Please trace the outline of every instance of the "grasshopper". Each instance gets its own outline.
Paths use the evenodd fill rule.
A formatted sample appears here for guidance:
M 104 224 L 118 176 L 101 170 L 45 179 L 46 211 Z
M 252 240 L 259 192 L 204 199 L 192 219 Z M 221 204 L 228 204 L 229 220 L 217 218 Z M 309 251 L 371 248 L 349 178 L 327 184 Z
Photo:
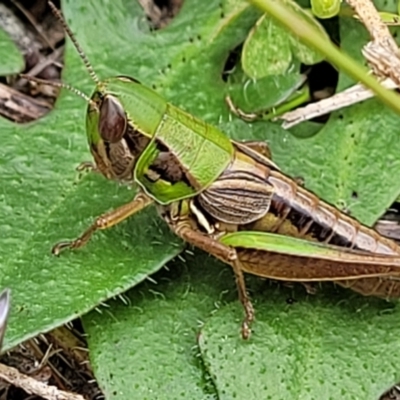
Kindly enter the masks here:
M 157 93 L 131 77 L 121 76 L 100 80 L 76 40 L 59 11 L 50 3 L 51 8 L 66 30 L 95 84 L 91 98 L 63 83 L 46 83 L 70 89 L 85 99 L 87 103 L 86 127 L 89 146 L 95 162 L 95 168 L 108 179 L 136 183 L 139 189 L 132 201 L 102 215 L 77 239 L 56 244 L 51 251 L 57 256 L 63 249 L 76 249 L 85 245 L 96 231 L 109 228 L 153 204 L 174 233 L 187 242 L 232 266 L 235 276 L 240 300 L 244 307 L 245 316 L 242 325 L 242 337 L 249 338 L 254 311 L 245 286 L 244 273 L 280 280 L 301 282 L 332 281 L 366 295 L 373 295 L 385 298 L 400 297 L 400 246 L 325 202 L 285 174 L 271 161 L 268 148 L 264 142 L 233 142 L 221 131 L 169 103 Z

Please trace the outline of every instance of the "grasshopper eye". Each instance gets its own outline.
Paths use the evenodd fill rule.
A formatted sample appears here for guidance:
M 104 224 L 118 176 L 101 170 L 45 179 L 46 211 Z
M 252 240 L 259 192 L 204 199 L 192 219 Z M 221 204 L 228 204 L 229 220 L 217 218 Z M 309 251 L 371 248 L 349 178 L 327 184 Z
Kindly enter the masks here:
M 115 143 L 119 142 L 124 134 L 126 129 L 127 121 L 125 113 L 123 108 L 119 101 L 113 96 L 107 95 L 103 100 L 100 107 L 99 128 L 99 132 L 103 140 L 110 143 Z

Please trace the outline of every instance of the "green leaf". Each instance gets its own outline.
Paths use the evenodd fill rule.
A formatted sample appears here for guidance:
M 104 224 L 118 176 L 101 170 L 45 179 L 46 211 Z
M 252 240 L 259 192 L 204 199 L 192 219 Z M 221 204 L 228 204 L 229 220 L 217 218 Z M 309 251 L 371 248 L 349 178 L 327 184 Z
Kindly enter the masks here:
M 0 76 L 3 76 L 11 74 L 15 74 L 21 72 L 24 67 L 24 61 L 21 52 L 15 44 L 11 39 L 7 33 L 0 29 L 0 61 L 1 59 L 0 68 Z
M 311 0 L 311 6 L 312 12 L 317 18 L 324 19 L 331 18 L 335 16 L 339 13 L 340 10 L 341 0 Z
M 235 106 L 246 112 L 261 112 L 272 108 L 286 101 L 298 88 L 305 80 L 294 67 L 292 72 L 281 75 L 268 76 L 255 80 L 243 76 L 240 82 L 236 83 L 231 78 L 231 83 L 229 87 L 229 94 Z
M 84 317 L 84 326 L 87 333 L 93 367 L 106 398 L 110 400 L 117 400 L 130 398 L 147 399 L 215 399 L 215 390 L 209 377 L 205 374 L 196 341 L 199 329 L 219 302 L 228 297 L 222 291 L 231 288 L 230 299 L 237 300 L 231 271 L 204 254 L 196 253 L 195 257 L 185 254 L 186 262 L 176 261 L 168 265 L 169 271 L 163 270 L 153 276 L 154 281 L 143 284 L 127 293 L 125 304 L 120 300 L 111 302 L 108 308 L 101 308 L 101 314 L 93 312 Z M 239 324 L 235 329 L 239 333 Z
M 245 42 L 243 47 L 242 60 L 242 66 L 244 71 L 250 78 L 259 79 L 269 75 L 278 75 L 285 74 L 289 68 L 292 60 L 292 56 L 289 37 L 283 28 L 277 25 L 272 18 L 264 14 L 257 22 Z
M 190 296 L 199 307 L 205 304 L 204 310 L 194 313 L 202 322 L 215 308 L 208 302 L 221 300 L 214 290 L 229 290 L 229 300 L 234 302 L 235 316 L 223 314 L 212 329 L 222 330 L 227 325 L 237 347 L 231 347 L 225 336 L 215 335 L 208 340 L 209 345 L 218 346 L 221 352 L 237 351 L 239 358 L 227 356 L 225 364 L 221 362 L 210 371 L 220 397 L 232 398 L 227 384 L 236 389 L 237 399 L 242 397 L 234 380 L 238 380 L 247 391 L 246 398 L 264 398 L 258 394 L 251 396 L 248 388 L 253 381 L 273 389 L 278 374 L 274 364 L 268 364 L 266 368 L 251 369 L 252 377 L 245 373 L 246 364 L 239 371 L 236 366 L 252 356 L 252 343 L 256 342 L 258 355 L 265 363 L 273 350 L 281 362 L 289 357 L 287 349 L 274 346 L 268 339 L 272 315 L 264 310 L 283 310 L 277 315 L 286 322 L 273 329 L 285 329 L 290 338 L 291 349 L 311 349 L 312 339 L 319 340 L 323 332 L 334 332 L 336 340 L 332 346 L 325 346 L 324 360 L 336 360 L 339 337 L 346 328 L 347 338 L 363 336 L 357 343 L 368 347 L 374 356 L 355 354 L 355 362 L 352 354 L 339 363 L 327 363 L 330 373 L 325 375 L 324 393 L 337 393 L 341 378 L 351 387 L 351 392 L 378 394 L 398 379 L 393 367 L 398 363 L 394 352 L 373 352 L 375 344 L 383 339 L 383 327 L 395 337 L 397 316 L 383 314 L 382 318 L 374 318 L 378 311 L 392 307 L 383 301 L 367 300 L 342 289 L 333 300 L 323 294 L 328 284 L 311 300 L 298 295 L 300 310 L 296 313 L 289 313 L 285 301 L 287 291 L 271 296 L 270 290 L 256 296 L 256 319 L 255 332 L 250 342 L 243 342 L 239 335 L 242 310 L 235 296 L 231 273 L 211 276 L 205 270 L 204 259 L 197 260 L 198 253 L 194 253 L 197 259 L 188 261 L 188 278 L 182 281 L 172 274 L 170 286 L 157 286 L 157 291 L 166 297 L 153 299 L 150 294 L 142 295 L 132 294 L 132 308 L 140 307 L 140 312 L 112 307 L 112 316 L 91 314 L 87 315 L 85 327 L 90 334 L 90 348 L 97 375 L 104 390 L 109 396 L 116 387 L 122 388 L 127 382 L 126 374 L 131 379 L 137 369 L 142 368 L 134 393 L 144 397 L 143 390 L 154 391 L 154 397 L 175 398 L 179 395 L 167 383 L 163 370 L 171 359 L 176 360 L 178 372 L 187 369 L 181 387 L 197 399 L 200 379 L 206 374 L 200 366 L 198 370 L 193 369 L 193 355 L 187 356 L 188 349 L 195 347 L 196 341 L 194 333 L 185 341 L 185 360 L 179 355 L 184 352 L 176 350 L 175 344 L 184 342 L 176 331 L 186 333 L 189 326 L 196 331 L 193 322 L 193 306 L 186 301 Z M 352 200 L 353 180 L 357 182 L 359 207 L 353 212 L 368 221 L 374 220 L 400 189 L 394 174 L 389 185 L 376 173 L 375 166 L 381 171 L 386 160 L 397 152 L 393 145 L 396 129 L 388 129 L 387 135 L 376 136 L 375 132 L 386 129 L 388 124 L 398 124 L 399 119 L 375 100 L 357 106 L 367 108 L 360 112 L 356 106 L 348 110 L 349 114 L 343 123 L 340 115 L 330 121 L 321 133 L 314 138 L 305 140 L 294 138 L 276 124 L 261 122 L 251 126 L 236 119 L 227 123 L 223 95 L 223 83 L 217 78 L 227 54 L 226 49 L 234 48 L 236 40 L 228 29 L 215 37 L 215 43 L 207 42 L 207 36 L 201 36 L 206 44 L 196 53 L 192 48 L 190 65 L 173 65 L 167 73 L 168 82 L 161 89 L 171 101 L 215 123 L 220 122 L 220 126 L 234 138 L 269 140 L 275 159 L 284 170 L 304 177 L 307 185 L 337 204 L 344 197 L 348 203 Z M 310 361 L 303 367 L 302 352 L 290 364 L 295 371 L 304 371 L 303 375 L 284 375 L 281 385 L 287 388 L 292 384 L 291 377 L 296 376 L 293 387 L 319 385 L 318 379 L 312 380 L 314 370 Z M 202 19 L 203 4 L 187 2 L 172 26 L 156 35 L 169 35 L 184 19 L 194 29 L 193 20 L 188 17 L 192 11 L 205 32 L 207 24 Z M 374 166 L 364 156 L 359 160 L 356 152 L 359 148 L 348 148 L 352 134 L 361 135 L 359 147 L 374 150 Z M 365 37 L 361 36 L 362 27 L 343 27 L 349 38 L 344 43 L 345 48 L 360 46 Z M 114 328 L 121 339 L 121 347 L 131 354 L 126 358 L 119 357 L 111 365 L 109 355 L 116 349 L 106 339 L 114 337 Z M 136 367 L 127 374 L 120 373 L 111 381 L 108 372 L 108 364 L 114 370 L 123 371 L 127 366 L 126 360 Z M 369 181 L 375 186 L 373 203 L 366 193 L 361 196 L 361 186 Z M 309 332 L 303 320 L 319 321 L 321 315 L 321 325 L 311 325 L 317 332 Z M 355 165 L 365 168 L 364 162 L 369 162 L 370 169 L 362 173 L 369 177 L 356 178 L 361 172 Z M 382 358 L 382 370 L 375 376 L 371 363 L 378 364 Z M 210 10 L 206 21 L 218 21 L 215 10 Z M 357 310 L 365 308 L 365 320 L 358 318 Z M 348 166 L 348 153 L 357 160 Z M 368 358 L 369 365 L 360 371 L 360 366 Z M 357 118 L 357 125 L 349 124 L 349 118 Z M 237 371 L 226 379 L 225 371 Z M 171 60 L 180 59 L 172 51 Z M 174 323 L 181 327 L 171 332 Z M 346 378 L 354 367 L 351 380 Z M 346 304 L 354 304 L 354 308 L 347 309 Z M 335 327 L 339 315 L 340 329 Z M 257 343 L 257 337 L 263 337 L 261 344 Z M 168 54 L 165 41 L 163 54 Z M 279 322 L 276 314 L 272 314 L 274 321 Z M 389 171 L 383 178 L 390 180 Z M 377 325 L 377 339 L 373 336 Z M 349 172 L 344 175 L 340 172 L 344 169 Z M 209 357 L 205 354 L 204 358 L 208 364 Z M 296 334 L 300 326 L 302 335 Z M 178 316 L 171 310 L 179 310 Z M 152 49 L 151 41 L 146 47 Z M 207 293 L 201 290 L 206 285 Z M 226 384 L 221 390 L 221 381 Z M 208 28 L 214 36 L 215 30 Z M 152 78 L 157 81 L 156 73 Z
M 286 31 L 289 36 L 290 41 L 292 50 L 295 57 L 301 62 L 307 65 L 311 65 L 315 64 L 324 60 L 324 56 L 320 53 L 316 51 L 311 49 L 306 45 L 300 42 L 298 38 Z M 325 30 L 322 26 L 312 15 L 309 11 L 305 10 L 295 3 L 291 1 L 287 1 L 286 4 L 292 8 L 299 16 L 307 22 L 315 29 L 317 34 L 322 38 L 328 41 L 329 37 Z
M 345 72 L 354 79 L 361 82 L 375 93 L 377 97 L 393 110 L 400 114 L 400 108 L 397 94 L 380 85 L 379 81 L 371 75 L 348 55 L 340 50 L 331 42 L 321 35 L 314 26 L 302 18 L 284 2 L 272 0 L 247 0 L 252 4 L 272 16 L 284 26 L 303 43 L 325 56 L 326 60 L 330 61 L 333 65 Z
M 398 13 L 380 12 L 379 11 L 379 15 L 383 22 L 388 25 L 398 26 L 400 23 L 400 17 Z
M 308 65 L 316 64 L 324 59 L 322 55 L 312 50 L 307 46 L 299 42 L 298 38 L 293 35 L 284 27 L 280 25 L 268 14 L 264 14 L 258 21 L 248 36 L 243 47 L 242 60 L 242 67 L 247 76 L 254 79 L 259 79 L 271 75 L 286 75 L 292 63 L 293 56 L 299 61 Z M 290 1 L 285 1 L 286 4 L 302 18 L 312 25 L 323 38 L 330 40 L 323 27 L 306 11 L 296 4 Z M 293 68 L 291 70 L 293 74 Z
M 84 133 L 84 114 L 86 107 L 82 100 L 70 93 L 64 93 L 53 112 L 43 119 L 27 126 L 19 126 L 1 119 L 0 126 L 3 138 L 0 154 L 0 173 L 2 181 L 0 192 L 0 217 L 3 222 L 0 251 L 0 285 L 12 289 L 12 307 L 4 344 L 5 350 L 31 337 L 60 325 L 88 311 L 105 300 L 126 290 L 156 271 L 182 250 L 182 244 L 158 218 L 153 209 L 146 211 L 126 223 L 103 233 L 97 233 L 85 248 L 74 252 L 67 252 L 56 258 L 50 254 L 51 246 L 60 240 L 77 237 L 98 215 L 133 199 L 134 191 L 117 185 L 93 174 L 80 179 L 74 168 L 82 161 L 91 159 Z M 69 45 L 66 56 L 65 80 L 81 88 L 80 82 L 85 81 L 89 87 L 94 87 L 75 50 Z M 138 16 L 139 7 L 127 10 L 116 7 L 107 15 L 113 22 L 113 13 L 119 16 L 123 15 L 127 24 L 133 16 Z M 83 25 L 89 25 L 96 14 L 77 13 Z M 121 71 L 126 62 L 115 57 L 113 65 Z M 85 46 L 89 49 L 88 54 L 98 66 L 97 70 L 101 75 L 101 65 L 90 52 L 90 46 Z M 108 44 L 109 48 L 115 46 L 114 42 Z
M 134 192 L 93 174 L 80 179 L 74 169 L 81 161 L 90 159 L 84 128 L 85 103 L 71 93 L 63 93 L 52 113 L 40 121 L 22 127 L 0 119 L 2 143 L 0 149 L 0 218 L 2 222 L 0 241 L 0 286 L 12 288 L 12 307 L 5 343 L 6 349 L 30 337 L 64 323 L 143 280 L 180 252 L 183 244 L 170 234 L 153 210 L 145 211 L 113 229 L 97 234 L 85 248 L 56 258 L 48 253 L 57 240 L 77 237 L 96 216 L 133 198 Z M 203 2 L 188 0 L 170 26 L 158 32 L 150 32 L 145 17 L 136 3 L 74 0 L 64 3 L 67 20 L 101 79 L 118 74 L 134 76 L 159 92 L 174 104 L 216 125 L 234 138 L 269 140 L 276 163 L 287 173 L 305 178 L 306 186 L 334 204 L 347 203 L 355 216 L 371 224 L 400 192 L 397 130 L 400 120 L 375 99 L 333 115 L 327 125 L 313 138 L 297 139 L 276 123 L 262 122 L 250 125 L 231 117 L 224 101 L 227 85 L 220 76 L 230 51 L 242 42 L 259 16 L 258 12 L 238 3 L 213 1 Z M 100 384 L 110 398 L 126 398 L 124 387 L 131 378 L 138 393 L 149 398 L 175 398 L 189 393 L 189 398 L 207 398 L 216 394 L 198 354 L 196 346 L 197 320 L 206 321 L 219 302 L 234 302 L 235 318 L 220 320 L 213 329 L 223 329 L 226 323 L 240 348 L 242 358 L 251 357 L 251 343 L 239 340 L 242 311 L 238 302 L 231 270 L 197 252 L 183 265 L 173 260 L 156 278 L 158 285 L 140 286 L 129 291 L 130 307 L 114 301 L 101 315 L 90 313 L 83 318 L 89 335 L 90 356 Z M 353 368 L 353 391 L 377 393 L 380 379 L 382 390 L 397 379 L 393 367 L 397 361 L 397 312 L 377 318 L 376 313 L 389 307 L 386 302 L 363 299 L 342 289 L 334 300 L 324 295 L 326 286 L 313 300 L 298 295 L 299 313 L 290 313 L 284 303 L 278 316 L 285 321 L 285 332 L 290 332 L 291 349 L 304 348 L 306 338 L 319 338 L 322 326 L 325 332 L 336 332 L 336 318 L 347 328 L 346 338 L 357 337 L 366 331 L 345 362 L 332 363 L 324 383 L 325 393 L 336 393 L 339 379 L 345 378 Z M 252 340 L 269 337 L 272 311 L 282 306 L 288 290 L 282 288 L 277 296 L 258 292 L 253 288 L 263 280 L 249 279 L 256 302 L 257 322 Z M 63 80 L 90 94 L 94 86 L 75 51 L 68 41 Z M 342 47 L 355 57 L 367 39 L 359 23 L 342 23 Z M 306 370 L 292 385 L 319 385 L 317 378 L 312 383 L 312 363 L 303 364 L 303 352 L 291 364 L 297 371 Z M 272 368 L 255 371 L 254 381 L 272 383 L 279 372 Z M 369 350 L 378 372 L 368 367 L 362 377 L 358 370 L 369 353 L 361 354 L 360 348 Z M 372 352 L 379 338 L 382 343 L 384 327 L 387 343 L 395 351 Z M 266 340 L 256 348 L 265 361 L 274 348 Z M 324 357 L 334 360 L 337 353 L 337 341 L 331 346 L 324 346 Z M 313 337 L 302 320 L 319 321 L 321 314 L 322 325 L 309 325 L 319 329 Z M 224 336 L 207 336 L 208 346 L 225 345 Z M 224 370 L 211 370 L 219 392 Z M 274 353 L 284 361 L 289 352 L 278 347 Z M 237 359 L 227 358 L 226 370 L 234 370 Z M 180 372 L 184 378 L 168 386 L 166 376 L 176 379 Z M 359 319 L 357 311 L 364 308 L 366 319 Z M 351 84 L 341 76 L 341 88 Z
M 326 284 L 321 289 L 330 295 L 323 295 L 320 291 L 314 296 L 306 296 L 297 290 L 291 293 L 274 290 L 270 287 L 259 292 L 255 302 L 257 317 L 251 339 L 245 342 L 238 336 L 237 325 L 242 317 L 240 306 L 232 304 L 221 308 L 206 323 L 200 336 L 200 346 L 206 366 L 214 381 L 219 399 L 305 399 L 312 400 L 323 399 L 378 399 L 385 389 L 398 380 L 398 363 L 390 354 L 400 352 L 400 344 L 391 330 L 398 324 L 399 311 L 384 301 L 354 297 L 341 300 L 343 292 L 333 293 Z

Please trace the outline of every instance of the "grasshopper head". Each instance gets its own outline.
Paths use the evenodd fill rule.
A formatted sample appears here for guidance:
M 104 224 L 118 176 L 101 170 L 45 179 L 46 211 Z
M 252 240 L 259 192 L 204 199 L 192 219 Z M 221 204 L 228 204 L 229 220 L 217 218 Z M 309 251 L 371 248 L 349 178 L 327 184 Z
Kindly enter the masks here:
M 93 96 L 88 106 L 86 123 L 88 139 L 91 152 L 98 168 L 105 177 L 109 179 L 124 180 L 132 180 L 132 174 L 135 160 L 124 136 L 126 135 L 128 126 L 125 114 L 118 101 L 111 95 L 102 95 L 97 91 Z
M 128 181 L 132 180 L 136 160 L 149 142 L 152 135 L 148 117 L 152 115 L 144 109 L 140 96 L 140 90 L 134 90 L 142 86 L 138 82 L 126 77 L 118 77 L 109 79 L 98 84 L 96 89 L 92 96 L 88 106 L 86 125 L 89 145 L 98 168 L 107 178 L 112 179 Z M 141 109 L 136 112 L 137 107 Z M 160 119 L 156 119 L 158 124 Z
M 51 83 L 52 86 L 63 87 L 73 92 L 89 102 L 86 122 L 87 134 L 90 148 L 98 168 L 107 178 L 121 180 L 132 180 L 136 160 L 149 142 L 160 122 L 167 106 L 164 100 L 153 91 L 143 86 L 137 81 L 131 78 L 122 76 L 110 78 L 101 82 L 89 61 L 59 10 L 49 0 L 49 5 L 53 13 L 63 26 L 75 47 L 92 80 L 96 83 L 96 89 L 90 99 L 83 93 L 67 84 L 61 83 Z M 30 80 L 39 82 L 42 80 L 35 78 Z

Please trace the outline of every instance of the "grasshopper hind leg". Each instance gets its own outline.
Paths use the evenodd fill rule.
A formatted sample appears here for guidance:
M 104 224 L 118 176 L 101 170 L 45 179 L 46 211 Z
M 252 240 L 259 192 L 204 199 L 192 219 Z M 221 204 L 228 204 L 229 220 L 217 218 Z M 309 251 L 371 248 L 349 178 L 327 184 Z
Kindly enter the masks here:
M 245 339 L 249 339 L 251 332 L 251 325 L 254 319 L 254 309 L 247 293 L 243 271 L 235 249 L 233 249 L 204 234 L 192 227 L 189 218 L 185 219 L 181 219 L 177 222 L 167 221 L 172 231 L 185 241 L 214 256 L 224 262 L 232 266 L 235 276 L 236 283 L 239 295 L 239 299 L 243 306 L 245 314 L 245 317 L 242 323 L 242 337 Z
M 245 283 L 243 271 L 238 258 L 236 254 L 236 259 L 229 264 L 233 267 L 233 270 L 235 275 L 235 279 L 240 301 L 244 308 L 245 314 L 245 318 L 242 323 L 242 337 L 245 339 L 249 339 L 251 332 L 251 325 L 254 320 L 254 308 L 251 301 L 248 296 Z

